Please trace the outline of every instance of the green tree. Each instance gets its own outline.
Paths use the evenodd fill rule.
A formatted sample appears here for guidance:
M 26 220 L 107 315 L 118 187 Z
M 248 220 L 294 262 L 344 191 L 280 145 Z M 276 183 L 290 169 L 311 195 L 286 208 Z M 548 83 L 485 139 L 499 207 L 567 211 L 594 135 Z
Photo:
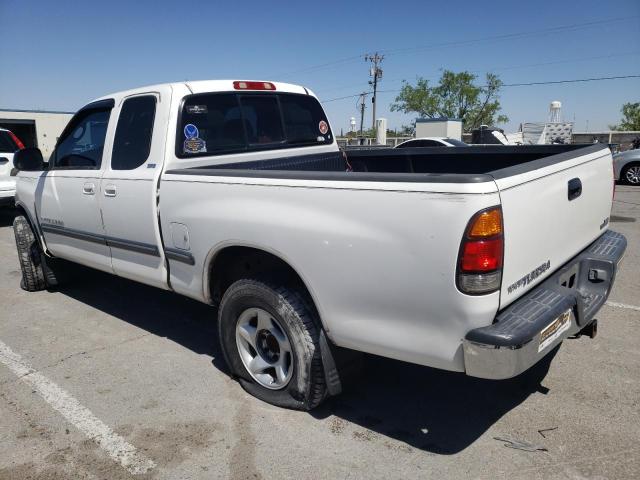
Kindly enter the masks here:
M 415 87 L 404 80 L 400 93 L 391 106 L 391 111 L 398 111 L 406 113 L 416 113 L 423 117 L 431 118 L 444 117 L 462 119 L 464 131 L 469 131 L 483 124 L 490 125 L 508 122 L 508 117 L 499 114 L 501 108 L 498 94 L 503 83 L 496 74 L 487 74 L 483 85 L 479 86 L 475 84 L 477 76 L 467 71 L 456 73 L 445 69 L 437 86 L 430 86 L 429 81 L 423 78 L 418 78 Z
M 621 109 L 623 117 L 619 125 L 611 125 L 608 127 L 612 130 L 629 131 L 640 131 L 640 102 L 633 103 L 629 102 L 624 104 Z

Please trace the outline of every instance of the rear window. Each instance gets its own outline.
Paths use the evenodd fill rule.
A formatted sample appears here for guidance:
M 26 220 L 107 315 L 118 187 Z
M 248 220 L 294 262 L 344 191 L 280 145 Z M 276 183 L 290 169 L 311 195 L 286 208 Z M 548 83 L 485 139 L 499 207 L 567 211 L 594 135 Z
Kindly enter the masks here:
M 13 153 L 20 149 L 7 131 L 0 131 L 0 153 Z
M 328 144 L 332 143 L 332 135 L 325 115 L 318 101 L 309 95 L 249 93 L 220 93 L 198 94 L 185 97 L 178 125 L 176 148 L 176 155 L 181 158 L 186 158 L 227 153 L 295 147 L 299 146 Z

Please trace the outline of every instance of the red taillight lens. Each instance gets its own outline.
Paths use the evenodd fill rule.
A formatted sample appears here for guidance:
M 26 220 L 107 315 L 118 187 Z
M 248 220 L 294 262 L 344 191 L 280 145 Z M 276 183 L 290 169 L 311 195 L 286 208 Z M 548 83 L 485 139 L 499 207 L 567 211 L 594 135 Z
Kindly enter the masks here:
M 474 215 L 468 224 L 463 237 L 458 261 L 457 284 L 460 291 L 470 294 L 485 294 L 494 292 L 500 288 L 504 250 L 503 224 L 501 207 L 498 206 L 483 210 Z
M 20 150 L 24 149 L 25 147 L 23 143 L 21 141 L 13 132 L 10 131 L 8 132 L 13 141 L 14 141 Z
M 465 273 L 472 272 L 487 272 L 496 270 L 502 267 L 503 247 L 503 239 L 501 237 L 492 240 L 476 241 L 469 241 L 464 244 L 460 266 L 461 270 Z
M 234 89 L 239 90 L 260 90 L 275 91 L 276 89 L 275 85 L 270 82 L 243 81 L 234 81 L 233 83 Z

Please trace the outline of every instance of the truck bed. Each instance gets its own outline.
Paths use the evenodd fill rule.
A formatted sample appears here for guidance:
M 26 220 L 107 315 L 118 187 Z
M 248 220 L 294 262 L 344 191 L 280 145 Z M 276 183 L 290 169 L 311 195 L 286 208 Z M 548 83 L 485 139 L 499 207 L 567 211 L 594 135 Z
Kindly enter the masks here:
M 603 144 L 589 145 L 574 144 L 570 145 L 512 146 L 473 146 L 462 149 L 446 147 L 402 149 L 381 149 L 278 157 L 274 159 L 243 162 L 233 162 L 173 170 L 166 173 L 274 178 L 283 178 L 370 181 L 470 183 L 489 181 L 538 169 L 606 148 Z

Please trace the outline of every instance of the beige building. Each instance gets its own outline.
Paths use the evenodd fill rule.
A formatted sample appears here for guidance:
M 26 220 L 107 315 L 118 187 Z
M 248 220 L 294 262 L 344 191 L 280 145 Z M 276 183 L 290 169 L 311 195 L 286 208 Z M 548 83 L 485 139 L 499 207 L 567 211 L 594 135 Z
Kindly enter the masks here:
M 34 110 L 20 110 L 0 109 L 0 128 L 11 130 L 27 147 L 36 147 L 41 150 L 45 159 L 48 159 L 54 148 L 58 137 L 73 115 L 73 112 L 42 111 Z

